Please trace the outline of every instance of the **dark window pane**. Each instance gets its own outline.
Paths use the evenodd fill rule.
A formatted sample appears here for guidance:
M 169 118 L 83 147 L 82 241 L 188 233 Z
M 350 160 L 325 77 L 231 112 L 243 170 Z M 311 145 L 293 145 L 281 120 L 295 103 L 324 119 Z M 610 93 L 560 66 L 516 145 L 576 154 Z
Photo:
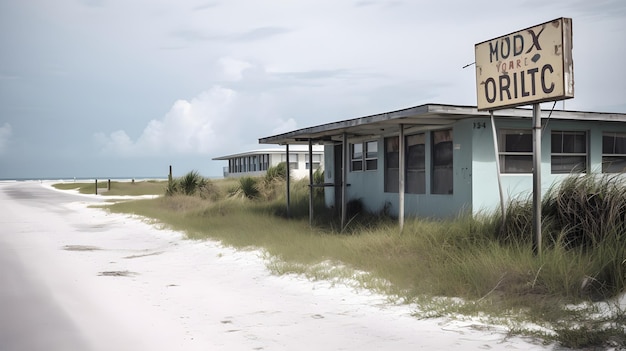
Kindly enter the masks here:
M 563 153 L 586 153 L 586 134 L 583 132 L 565 132 L 563 136 Z
M 412 145 L 408 147 L 407 152 L 407 169 L 425 169 L 425 144 L 416 144 L 416 145 Z
M 602 153 L 605 154 L 611 154 L 615 153 L 615 147 L 614 149 L 615 143 L 615 137 L 614 133 L 609 133 L 611 134 L 605 134 L 603 135 L 602 144 Z
M 517 132 L 510 134 L 504 134 L 505 142 L 505 149 L 500 151 L 511 152 L 532 152 L 533 148 L 532 135 L 530 131 L 526 131 L 522 132 Z
M 608 133 L 603 133 L 603 154 L 626 154 L 626 133 L 617 133 L 612 132 Z
M 452 141 L 444 141 L 434 145 L 433 156 L 433 162 L 434 166 L 452 166 L 453 153 L 452 146 Z
M 617 154 L 626 154 L 626 134 L 617 134 L 615 138 L 615 148 L 614 152 Z
M 399 150 L 399 138 L 397 137 L 390 137 L 385 139 L 385 145 L 386 151 L 387 153 L 392 152 L 398 152 Z
M 501 155 L 500 158 L 501 168 L 503 173 L 531 173 L 533 168 L 533 155 Z
M 406 137 L 406 169 L 405 190 L 407 193 L 420 194 L 425 194 L 426 191 L 425 186 L 426 182 L 425 177 L 425 133 L 410 135 Z
M 437 131 L 433 132 L 433 148 L 432 152 L 433 164 L 432 193 L 435 194 L 453 194 L 453 153 L 452 130 L 445 130 L 443 131 Z
M 388 192 L 395 193 L 399 192 L 399 169 L 395 168 L 397 169 L 388 169 L 386 170 L 385 181 L 385 192 Z
M 563 139 L 562 132 L 552 132 L 551 137 L 551 152 L 554 153 L 559 153 L 563 152 L 562 143 L 563 145 Z
M 366 170 L 376 170 L 377 168 L 377 159 L 369 159 L 371 160 L 366 160 Z
M 425 194 L 425 173 L 422 169 L 421 171 L 407 171 L 407 176 L 405 181 L 406 187 L 406 192 L 414 194 Z
M 385 175 L 384 173 L 385 181 L 385 192 L 398 192 L 399 190 L 399 144 L 399 137 L 390 137 L 385 139 Z
M 602 173 L 622 173 L 626 172 L 626 156 L 620 156 L 608 157 L 606 156 L 602 158 Z
M 582 173 L 586 172 L 586 156 L 552 156 L 551 162 L 552 166 L 551 167 L 552 173 L 566 174 L 571 173 Z

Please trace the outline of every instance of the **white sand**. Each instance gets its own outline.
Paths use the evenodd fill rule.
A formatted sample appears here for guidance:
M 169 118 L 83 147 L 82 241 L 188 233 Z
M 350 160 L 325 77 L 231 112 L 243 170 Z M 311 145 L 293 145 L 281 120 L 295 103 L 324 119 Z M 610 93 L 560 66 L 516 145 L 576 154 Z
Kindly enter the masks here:
M 411 315 L 412 307 L 389 305 L 383 296 L 327 282 L 312 282 L 297 276 L 272 276 L 266 269 L 262 253 L 258 251 L 236 251 L 211 241 L 189 241 L 179 232 L 158 229 L 139 219 L 88 207 L 93 196 L 77 196 L 69 202 L 63 199 L 44 202 L 12 199 L 4 190 L 16 188 L 43 192 L 48 196 L 60 194 L 35 182 L 18 183 L 0 182 L 0 245 L 15 252 L 28 275 L 44 290 L 52 296 L 51 300 L 74 323 L 77 332 L 91 350 L 418 350 L 544 350 L 553 348 L 529 339 L 507 337 L 505 328 L 443 319 L 421 320 Z M 5 321 L 18 316 L 5 313 L 0 316 Z

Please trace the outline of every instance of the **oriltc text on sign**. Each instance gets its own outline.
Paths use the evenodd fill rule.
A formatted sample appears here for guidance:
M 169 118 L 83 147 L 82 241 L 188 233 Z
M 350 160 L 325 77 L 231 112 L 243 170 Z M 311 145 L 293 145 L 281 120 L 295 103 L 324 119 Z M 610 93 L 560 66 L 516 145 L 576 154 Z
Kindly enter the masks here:
M 573 97 L 573 66 L 571 54 L 572 44 L 571 18 L 560 18 L 555 20 L 484 42 L 475 45 L 478 110 L 487 110 L 524 105 L 538 102 L 564 99 Z

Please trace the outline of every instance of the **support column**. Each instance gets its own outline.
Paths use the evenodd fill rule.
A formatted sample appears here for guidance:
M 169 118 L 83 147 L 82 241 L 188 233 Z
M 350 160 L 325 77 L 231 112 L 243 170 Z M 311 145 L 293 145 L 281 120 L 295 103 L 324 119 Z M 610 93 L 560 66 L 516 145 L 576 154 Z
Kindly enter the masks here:
M 492 134 L 494 146 L 495 156 L 496 173 L 497 179 L 499 192 L 500 204 L 502 220 L 502 225 L 504 226 L 506 218 L 506 208 L 504 200 L 503 189 L 502 185 L 499 155 L 499 150 L 497 136 L 497 132 L 493 112 L 494 111 L 490 110 L 490 115 L 492 130 Z
M 313 176 L 313 171 L 312 148 L 312 141 L 310 138 L 308 144 L 309 150 L 308 148 L 309 164 L 309 218 L 310 226 L 314 225 L 313 224 L 314 208 L 314 199 Z
M 399 202 L 398 206 L 399 210 L 398 217 L 400 232 L 402 232 L 404 224 L 405 210 L 405 149 L 404 126 L 403 124 L 400 124 L 399 139 Z
M 287 218 L 291 217 L 290 210 L 290 170 L 289 149 L 289 144 L 286 144 L 286 192 L 287 212 Z
M 349 151 L 347 133 L 343 132 L 342 157 L 342 175 L 341 194 L 342 198 L 341 221 L 341 229 L 343 230 L 346 224 L 347 218 L 347 201 L 346 197 L 347 193 L 347 173 L 348 165 Z
M 538 256 L 541 256 L 542 236 L 542 216 L 541 169 L 541 119 L 541 111 L 539 103 L 535 103 L 533 107 L 533 180 L 533 241 L 532 241 L 533 253 Z

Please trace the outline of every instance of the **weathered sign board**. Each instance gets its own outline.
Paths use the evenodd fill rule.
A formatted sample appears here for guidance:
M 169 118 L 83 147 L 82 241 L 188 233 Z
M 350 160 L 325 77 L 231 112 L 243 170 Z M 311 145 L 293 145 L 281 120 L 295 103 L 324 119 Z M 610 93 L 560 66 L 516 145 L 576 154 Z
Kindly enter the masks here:
M 475 45 L 476 77 L 478 110 L 493 110 L 548 101 L 562 100 L 574 97 L 573 65 L 572 56 L 572 22 L 570 18 L 560 18 L 516 32 L 480 43 Z

